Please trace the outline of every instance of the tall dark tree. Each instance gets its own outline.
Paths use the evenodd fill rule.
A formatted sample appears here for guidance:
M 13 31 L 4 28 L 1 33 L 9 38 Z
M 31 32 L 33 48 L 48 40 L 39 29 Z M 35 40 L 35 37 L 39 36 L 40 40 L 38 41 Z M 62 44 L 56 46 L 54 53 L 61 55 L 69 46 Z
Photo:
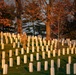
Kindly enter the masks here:
M 18 33 L 20 33 L 21 35 L 22 31 L 22 23 L 21 16 L 23 9 L 22 11 L 22 7 L 21 0 L 15 0 L 16 8 L 16 13 L 17 17 L 16 15 L 17 19 L 17 26 L 18 30 L 17 28 Z

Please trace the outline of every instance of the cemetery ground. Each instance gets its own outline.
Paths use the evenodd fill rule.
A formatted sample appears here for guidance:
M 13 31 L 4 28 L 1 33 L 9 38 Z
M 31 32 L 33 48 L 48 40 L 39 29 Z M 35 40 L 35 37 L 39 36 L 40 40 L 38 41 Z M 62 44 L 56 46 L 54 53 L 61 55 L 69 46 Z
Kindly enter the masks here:
M 23 48 L 21 43 L 20 40 L 20 36 L 13 33 L 12 34 L 10 33 L 5 33 L 1 32 L 0 35 L 0 40 L 1 38 L 0 43 L 0 75 L 32 75 L 30 74 L 35 75 L 76 75 L 76 42 L 73 42 L 72 44 L 72 40 L 68 39 L 60 39 L 58 44 L 58 40 L 56 39 L 51 40 L 47 41 L 46 42 L 45 38 L 40 37 L 42 36 L 27 36 L 28 40 L 27 41 L 26 49 Z M 59 49 L 57 48 L 59 45 Z

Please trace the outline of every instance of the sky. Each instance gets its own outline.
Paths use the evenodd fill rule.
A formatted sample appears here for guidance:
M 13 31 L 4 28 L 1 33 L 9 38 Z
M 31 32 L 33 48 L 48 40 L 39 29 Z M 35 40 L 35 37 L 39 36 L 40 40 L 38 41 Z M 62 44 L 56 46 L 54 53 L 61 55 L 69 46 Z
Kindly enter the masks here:
M 11 3 L 15 4 L 14 0 L 4 0 L 8 5 L 8 3 L 13 4 Z M 48 2 L 50 0 L 45 0 Z M 71 0 L 69 1 L 73 1 L 75 0 Z M 54 0 L 56 1 L 58 0 Z M 21 0 L 21 1 L 22 1 L 23 0 Z

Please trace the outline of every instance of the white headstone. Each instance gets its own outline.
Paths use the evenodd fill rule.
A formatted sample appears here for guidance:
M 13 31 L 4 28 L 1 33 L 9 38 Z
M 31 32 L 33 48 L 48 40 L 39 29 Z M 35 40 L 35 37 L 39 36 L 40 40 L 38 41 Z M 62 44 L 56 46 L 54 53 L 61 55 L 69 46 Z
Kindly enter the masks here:
M 27 55 L 24 55 L 24 62 L 26 65 L 27 61 Z
M 50 46 L 50 40 L 48 40 L 48 46 Z
M 57 65 L 59 69 L 60 67 L 60 59 L 58 57 L 57 61 Z
M 51 45 L 50 49 L 52 52 L 53 48 L 53 45 Z
M 44 46 L 42 46 L 42 51 L 44 51 Z
M 53 66 L 51 69 L 50 67 L 50 75 L 55 75 L 55 70 Z
M 48 61 L 45 61 L 44 66 L 44 70 L 48 70 Z
M 17 57 L 18 53 L 18 49 L 15 50 L 15 54 Z
M 38 41 L 36 41 L 36 46 L 38 46 Z
M 45 52 L 42 52 L 42 58 L 45 59 Z
M 27 53 L 29 53 L 29 47 L 27 47 Z
M 13 67 L 13 58 L 9 58 L 9 66 L 12 67 Z
M 1 44 L 3 44 L 3 37 L 1 37 Z
M 51 57 L 50 52 L 49 50 L 48 52 L 48 58 L 50 58 Z
M 36 60 L 39 60 L 39 53 L 36 53 Z
M 76 74 L 76 63 L 74 63 L 74 68 L 73 71 L 74 69 L 74 74 Z
M 2 59 L 6 58 L 5 57 L 5 51 L 2 51 Z
M 40 46 L 42 46 L 42 41 L 40 41 Z
M 20 56 L 17 56 L 17 65 L 20 65 Z
M 13 43 L 13 48 L 15 48 L 16 47 L 16 43 L 14 41 Z
M 37 62 L 37 71 L 41 71 L 41 62 Z
M 12 45 L 13 41 L 12 36 L 10 39 L 10 42 Z
M 3 69 L 3 74 L 7 74 L 8 70 L 8 65 L 6 64 L 4 64 Z
M 51 68 L 54 67 L 54 60 L 51 60 Z
M 44 42 L 44 46 L 46 46 L 46 40 L 42 41 Z
M 62 49 L 62 54 L 65 55 L 65 48 Z
M 2 69 L 5 63 L 5 59 L 2 59 Z
M 71 48 L 71 54 L 74 54 L 74 50 L 75 49 Z
M 8 40 L 7 36 L 5 37 L 6 43 L 7 44 L 8 44 Z
M 33 54 L 30 54 L 30 60 L 32 63 L 33 59 Z
M 70 51 L 68 47 L 67 49 L 67 53 L 68 55 Z
M 4 49 L 4 43 L 1 44 L 1 49 Z
M 29 63 L 29 72 L 33 72 L 33 63 Z
M 12 57 L 12 50 L 9 50 L 9 57 Z
M 58 51 L 58 56 L 60 56 L 60 48 Z
M 18 44 L 18 48 L 20 48 L 20 42 L 16 43 Z
M 15 42 L 18 43 L 18 39 L 16 38 L 15 37 Z
M 62 46 L 64 46 L 64 41 L 62 39 Z
M 27 47 L 31 46 L 30 45 L 30 42 L 27 42 Z
M 55 51 L 57 50 L 53 50 L 53 57 L 57 56 L 56 55 Z
M 32 46 L 34 46 L 34 40 L 32 43 Z
M 37 46 L 37 52 L 39 52 L 39 46 Z
M 48 45 L 46 45 L 46 53 L 48 50 Z
M 75 48 L 76 44 L 74 41 L 73 48 Z
M 71 64 L 71 56 L 68 56 L 68 63 Z
M 66 64 L 66 74 L 69 74 L 70 75 L 70 64 Z
M 34 46 L 32 46 L 32 52 L 34 52 Z
M 1 45 L 3 42 L 3 32 L 1 32 Z
M 21 54 L 24 54 L 24 48 L 21 48 Z

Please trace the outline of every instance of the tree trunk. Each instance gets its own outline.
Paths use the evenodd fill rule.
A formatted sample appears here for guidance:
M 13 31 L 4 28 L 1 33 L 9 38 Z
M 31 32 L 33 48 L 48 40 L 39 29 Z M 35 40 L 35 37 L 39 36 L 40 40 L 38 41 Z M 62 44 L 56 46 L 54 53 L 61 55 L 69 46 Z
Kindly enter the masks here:
M 49 20 L 46 24 L 46 40 L 50 40 L 51 34 L 51 28 Z
M 74 7 L 76 13 L 76 0 L 74 0 Z
M 17 30 L 20 35 L 22 32 L 22 20 L 18 18 L 17 19 L 17 27 L 18 25 Z
M 15 2 L 17 10 L 17 26 L 18 30 L 17 28 L 18 32 L 19 33 L 21 34 L 22 32 L 22 22 L 21 18 L 22 10 L 21 0 L 15 0 Z
M 49 0 L 50 7 L 51 6 L 52 6 L 54 1 L 56 0 Z

